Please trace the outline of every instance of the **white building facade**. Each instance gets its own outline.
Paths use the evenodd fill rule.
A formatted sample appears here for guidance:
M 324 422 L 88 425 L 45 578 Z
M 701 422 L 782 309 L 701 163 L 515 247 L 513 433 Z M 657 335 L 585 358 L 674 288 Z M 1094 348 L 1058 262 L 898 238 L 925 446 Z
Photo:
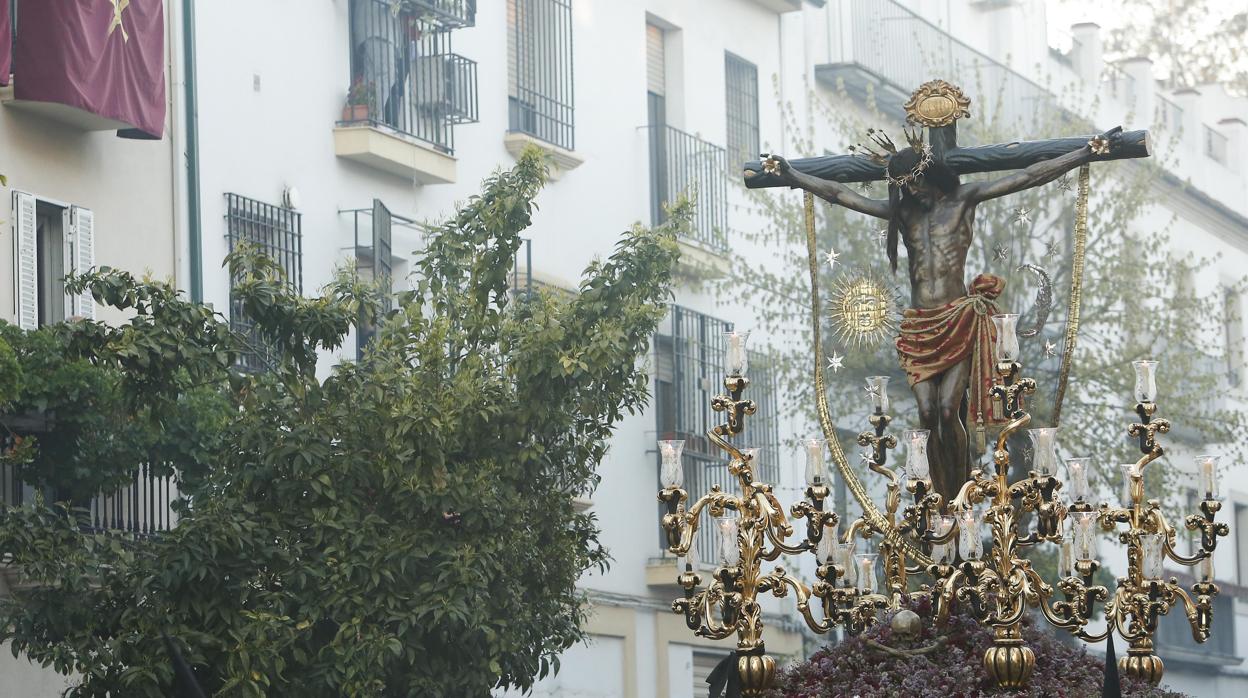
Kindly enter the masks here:
M 170 125 L 163 141 L 136 143 L 74 130 L 0 106 L 0 170 L 13 188 L 95 213 L 95 262 L 176 279 L 180 287 L 230 316 L 230 277 L 219 265 L 232 246 L 244 240 L 269 250 L 303 291 L 314 294 L 340 266 L 353 266 L 404 287 L 411 252 L 423 247 L 417 221 L 440 219 L 530 143 L 546 149 L 555 166 L 515 270 L 517 288 L 536 283 L 572 289 L 587 262 L 609 253 L 619 234 L 635 222 L 654 223 L 677 191 L 696 188 L 699 206 L 682 265 L 739 270 L 757 249 L 734 232 L 767 224 L 750 215 L 736 165 L 762 151 L 789 152 L 795 139 L 775 105 L 791 101 L 800 119 L 815 120 L 812 98 L 837 103 L 836 84 L 893 106 L 919 83 L 960 68 L 931 57 L 943 55 L 984 62 L 1016 99 L 1071 99 L 1071 109 L 1089 103 L 1079 95 L 1105 91 L 1093 121 L 1175 134 L 1172 176 L 1155 183 L 1156 203 L 1139 226 L 1173 226 L 1175 255 L 1220 250 L 1208 287 L 1239 277 L 1248 265 L 1248 105 L 1213 86 L 1171 92 L 1155 84 L 1144 61 L 1106 66 L 1095 26 L 1077 25 L 1066 40 L 1044 36 L 1044 3 L 1032 1 L 754 0 L 428 0 L 418 22 L 393 13 L 387 0 L 169 0 Z M 585 577 L 592 641 L 565 653 L 560 674 L 539 684 L 536 695 L 684 698 L 703 694 L 705 673 L 733 644 L 696 639 L 670 607 L 676 567 L 660 548 L 656 438 L 686 438 L 686 478 L 694 498 L 712 482 L 728 483 L 721 460 L 697 436 L 711 425 L 703 408 L 719 382 L 719 332 L 758 324 L 750 305 L 711 295 L 703 285 L 682 282 L 648 358 L 655 380 L 651 409 L 621 423 L 591 501 L 613 560 L 610 573 Z M 1212 642 L 1195 654 L 1177 640 L 1161 647 L 1170 686 L 1201 696 L 1241 694 L 1248 683 L 1248 550 L 1248 488 L 1238 465 L 1225 473 L 1223 520 L 1233 520 L 1232 533 L 1217 549 L 1217 578 L 1223 589 Z M 811 427 L 788 414 L 760 362 L 751 376 L 762 409 L 750 425 L 782 502 L 797 498 L 794 455 L 785 444 Z M 766 640 L 772 655 L 799 659 L 811 641 L 788 600 L 768 599 Z M 1243 339 L 1242 323 L 1226 334 L 1232 356 L 1224 399 L 1242 400 Z M 0 669 L 0 695 L 57 695 L 37 677 Z M 5 276 L 0 286 L 1 319 L 16 320 L 13 283 Z M 815 141 L 831 145 L 859 138 L 816 126 Z M 14 275 L 18 264 L 0 243 L 0 274 Z M 357 342 L 350 342 L 321 366 L 356 357 Z

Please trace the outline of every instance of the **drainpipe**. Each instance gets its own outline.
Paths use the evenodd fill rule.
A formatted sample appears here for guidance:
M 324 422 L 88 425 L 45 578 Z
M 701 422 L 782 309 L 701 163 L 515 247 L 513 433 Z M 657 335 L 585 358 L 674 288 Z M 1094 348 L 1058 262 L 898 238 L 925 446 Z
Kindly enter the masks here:
M 195 24 L 195 0 L 183 0 L 182 14 L 183 18 L 184 78 L 185 96 L 187 191 L 189 262 L 190 270 L 190 298 L 193 303 L 203 303 L 203 275 L 199 156 L 196 75 Z

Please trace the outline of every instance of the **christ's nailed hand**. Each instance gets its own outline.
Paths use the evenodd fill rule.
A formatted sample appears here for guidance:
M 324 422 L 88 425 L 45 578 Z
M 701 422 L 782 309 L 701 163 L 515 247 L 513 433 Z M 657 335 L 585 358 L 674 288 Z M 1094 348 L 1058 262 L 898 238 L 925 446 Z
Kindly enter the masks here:
M 788 161 L 781 156 L 773 154 L 763 153 L 760 156 L 764 173 L 778 176 L 787 182 L 791 181 L 793 172 L 792 168 Z

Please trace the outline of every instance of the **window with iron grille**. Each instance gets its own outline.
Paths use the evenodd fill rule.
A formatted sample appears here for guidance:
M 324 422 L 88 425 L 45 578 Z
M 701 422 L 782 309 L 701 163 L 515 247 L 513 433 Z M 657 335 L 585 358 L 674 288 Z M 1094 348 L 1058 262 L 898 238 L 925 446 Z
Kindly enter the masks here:
M 454 152 L 453 126 L 478 121 L 477 64 L 452 51 L 450 25 L 438 20 L 451 16 L 466 16 L 476 8 L 461 0 L 445 3 L 444 15 L 430 14 L 419 4 L 396 7 L 387 0 L 352 0 L 350 26 L 352 80 L 343 117 L 343 124 L 367 124 L 392 130 L 423 141 L 446 153 Z
M 1213 598 L 1213 617 L 1217 620 L 1212 624 L 1210 638 L 1205 643 L 1197 644 L 1193 638 L 1190 625 L 1185 614 L 1177 610 L 1159 618 L 1155 639 L 1158 654 L 1165 660 L 1177 654 L 1186 657 L 1204 657 L 1210 664 L 1225 664 L 1233 662 L 1229 658 L 1236 657 L 1234 598 L 1223 593 Z M 1227 657 L 1229 661 L 1218 661 Z
M 240 245 L 247 244 L 272 257 L 280 266 L 292 291 L 302 294 L 302 271 L 301 214 L 289 209 L 230 193 L 226 197 L 227 205 L 226 220 L 229 252 L 233 252 Z M 273 349 L 243 311 L 242 303 L 233 297 L 236 279 L 231 278 L 230 320 L 232 329 L 246 338 L 249 349 L 239 358 L 239 367 L 248 371 L 266 370 L 273 362 Z
M 507 0 L 509 75 L 509 130 L 524 133 L 568 150 L 574 149 L 574 109 L 571 0 Z
M 730 160 L 729 167 L 734 172 L 740 169 L 741 164 L 756 157 L 759 153 L 759 103 L 757 66 L 731 53 L 725 52 L 727 131 L 727 148 Z
M 730 323 L 675 305 L 659 328 L 654 344 L 655 405 L 657 439 L 684 439 L 685 488 L 693 501 L 705 494 L 714 483 L 729 489 L 735 484 L 728 472 L 727 455 L 707 438 L 706 432 L 724 421 L 724 414 L 711 410 L 711 399 L 723 391 L 723 356 L 725 347 L 724 332 L 733 329 Z M 746 419 L 744 432 L 734 439 L 738 447 L 760 447 L 754 475 L 762 481 L 776 483 L 779 475 L 779 420 L 775 373 L 767 355 L 751 351 L 749 358 L 749 385 L 745 397 L 756 402 L 758 411 Z M 699 530 L 696 546 L 703 560 L 713 562 L 717 533 L 711 525 Z

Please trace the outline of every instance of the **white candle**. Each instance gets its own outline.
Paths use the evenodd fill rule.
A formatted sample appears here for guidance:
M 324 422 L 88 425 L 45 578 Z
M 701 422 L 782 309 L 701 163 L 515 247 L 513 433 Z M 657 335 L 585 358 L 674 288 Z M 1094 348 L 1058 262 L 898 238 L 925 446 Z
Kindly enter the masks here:
M 1202 455 L 1195 458 L 1198 470 L 1200 486 L 1206 500 L 1215 500 L 1219 499 L 1217 483 L 1217 470 L 1220 459 L 1220 455 Z

